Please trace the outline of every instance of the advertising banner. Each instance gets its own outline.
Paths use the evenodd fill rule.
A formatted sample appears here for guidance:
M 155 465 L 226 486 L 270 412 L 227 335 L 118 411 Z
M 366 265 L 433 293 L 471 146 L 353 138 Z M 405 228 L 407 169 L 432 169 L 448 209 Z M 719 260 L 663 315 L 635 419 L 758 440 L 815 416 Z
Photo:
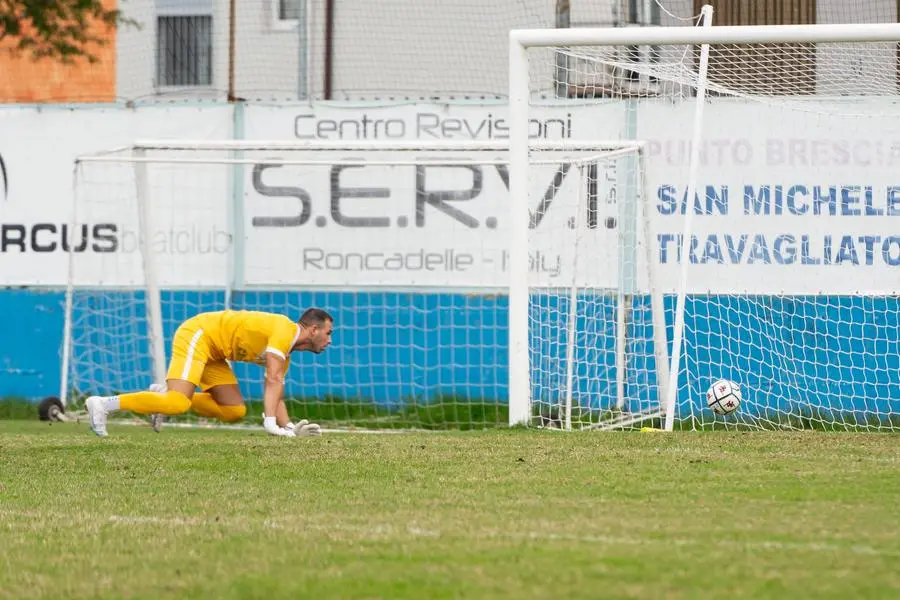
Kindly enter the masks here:
M 706 106 L 694 198 L 687 200 L 694 102 L 535 106 L 528 126 L 532 139 L 569 141 L 642 139 L 647 143 L 644 161 L 627 154 L 608 161 L 585 154 L 536 165 L 529 172 L 529 199 L 511 199 L 503 152 L 293 152 L 261 150 L 241 154 L 244 164 L 234 164 L 232 152 L 206 153 L 211 163 L 196 162 L 201 154 L 154 153 L 166 159 L 138 169 L 125 162 L 87 164 L 74 186 L 72 169 L 75 156 L 128 145 L 137 139 L 227 140 L 233 135 L 231 107 L 58 111 L 4 111 L 0 117 L 0 285 L 65 285 L 71 250 L 78 284 L 133 287 L 143 285 L 144 268 L 139 250 L 143 230 L 156 259 L 156 275 L 162 286 L 219 287 L 231 284 L 264 287 L 504 288 L 508 277 L 510 202 L 527 201 L 531 225 L 529 245 L 532 285 L 612 288 L 635 276 L 639 290 L 648 290 L 648 272 L 661 289 L 676 292 L 682 262 L 687 260 L 690 292 L 732 294 L 896 294 L 900 285 L 900 141 L 875 100 L 859 111 L 811 110 L 734 99 Z M 409 105 L 374 107 L 327 104 L 310 106 L 245 107 L 243 139 L 261 141 L 505 141 L 510 133 L 504 105 Z M 693 218 L 686 254 L 681 253 L 685 216 Z

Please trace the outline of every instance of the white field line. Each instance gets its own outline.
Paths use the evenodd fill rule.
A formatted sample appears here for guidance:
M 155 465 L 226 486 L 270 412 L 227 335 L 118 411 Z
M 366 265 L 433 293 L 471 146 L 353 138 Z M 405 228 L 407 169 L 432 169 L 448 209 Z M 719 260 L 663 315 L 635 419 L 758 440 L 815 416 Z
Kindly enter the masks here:
M 495 540 L 586 543 L 603 545 L 656 546 L 679 548 L 690 546 L 716 547 L 725 549 L 753 552 L 765 551 L 822 553 L 831 554 L 848 552 L 852 554 L 879 557 L 900 558 L 900 551 L 858 544 L 844 545 L 831 542 L 799 542 L 710 539 L 701 539 L 683 536 L 671 537 L 654 537 L 635 535 L 569 534 L 540 531 L 511 531 L 487 528 L 476 531 L 461 532 L 457 529 L 447 532 L 419 526 L 413 523 L 401 524 L 390 523 L 370 524 L 303 522 L 301 518 L 284 521 L 269 519 L 170 517 L 131 515 L 92 515 L 81 513 L 66 515 L 55 515 L 34 511 L 7 510 L 0 508 L 0 516 L 32 521 L 28 525 L 34 525 L 34 520 L 48 520 L 56 524 L 69 522 L 77 525 L 170 528 L 223 528 L 234 531 L 274 530 L 295 535 L 310 533 L 327 537 L 344 537 L 408 539 L 429 538 Z

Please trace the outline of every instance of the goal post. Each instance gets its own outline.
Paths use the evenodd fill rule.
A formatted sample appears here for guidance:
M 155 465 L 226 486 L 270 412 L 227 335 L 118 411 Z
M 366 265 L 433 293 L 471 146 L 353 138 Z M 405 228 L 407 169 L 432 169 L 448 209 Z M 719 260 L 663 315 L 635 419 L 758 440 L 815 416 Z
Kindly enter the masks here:
M 898 324 L 900 242 L 893 222 L 895 187 L 898 82 L 896 51 L 900 38 L 900 24 L 745 26 L 711 27 L 707 7 L 703 27 L 528 29 L 509 32 L 510 190 L 513 199 L 527 196 L 529 114 L 533 103 L 597 100 L 625 105 L 637 123 L 623 137 L 633 134 L 650 145 L 646 158 L 649 233 L 641 241 L 650 248 L 647 269 L 666 293 L 669 367 L 664 429 L 722 427 L 895 429 L 900 414 Z M 512 281 L 510 304 L 511 399 L 518 422 L 527 423 L 537 372 L 529 340 L 529 299 L 535 292 L 527 272 L 527 254 L 521 251 L 512 263 L 520 276 Z M 716 417 L 703 405 L 706 387 L 721 376 L 743 383 L 744 407 L 730 417 Z M 526 211 L 511 215 L 513 248 L 530 247 Z M 714 150 L 733 142 L 742 154 L 723 157 Z M 851 153 L 872 147 L 871 156 Z M 550 66 L 567 64 L 563 74 Z
M 141 389 L 164 380 L 170 341 L 179 322 L 199 312 L 229 307 L 280 312 L 296 318 L 305 307 L 317 305 L 336 316 L 335 345 L 321 357 L 296 356 L 286 387 L 292 413 L 335 427 L 493 428 L 526 422 L 570 429 L 610 425 L 608 411 L 640 403 L 641 419 L 661 416 L 655 386 L 666 370 L 665 345 L 651 340 L 664 331 L 661 296 L 648 304 L 617 284 L 617 261 L 624 260 L 634 271 L 652 263 L 637 259 L 637 238 L 598 225 L 606 197 L 630 197 L 635 229 L 643 225 L 645 194 L 618 190 L 642 185 L 645 144 L 626 140 L 530 141 L 524 198 L 514 201 L 508 142 L 323 142 L 146 140 L 76 160 L 72 230 L 101 231 L 96 247 L 71 255 L 67 298 L 62 399 Z M 547 377 L 535 398 L 513 396 L 519 375 L 510 370 L 514 288 L 527 281 L 513 264 L 523 256 L 526 276 L 546 267 L 529 310 L 527 340 Z M 262 396 L 260 375 L 245 365 L 232 365 L 252 408 Z M 527 237 L 524 249 L 511 238 L 511 221 L 524 215 L 527 228 L 543 237 Z M 648 286 L 653 274 L 642 271 L 639 285 Z M 649 368 L 657 373 L 649 379 L 640 374 Z
M 135 197 L 138 211 L 139 243 L 145 286 L 149 349 L 151 359 L 153 382 L 164 383 L 166 374 L 165 354 L 165 342 L 163 332 L 162 299 L 160 289 L 158 267 L 151 244 L 152 238 L 146 233 L 156 230 L 153 207 L 149 198 L 149 184 L 146 157 L 146 148 L 136 146 L 132 151 L 132 158 L 134 162 L 135 188 Z M 70 287 L 69 294 L 73 293 Z M 69 286 L 73 283 L 70 279 Z

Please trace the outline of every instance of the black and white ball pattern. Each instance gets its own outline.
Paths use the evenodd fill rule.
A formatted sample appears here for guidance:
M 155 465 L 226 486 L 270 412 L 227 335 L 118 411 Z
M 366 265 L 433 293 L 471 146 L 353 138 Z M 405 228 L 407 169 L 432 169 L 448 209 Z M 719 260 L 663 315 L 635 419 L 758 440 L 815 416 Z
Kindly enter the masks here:
M 725 379 L 720 379 L 712 384 L 707 391 L 707 405 L 713 412 L 719 415 L 728 415 L 738 410 L 742 400 L 742 392 L 739 384 L 735 382 Z

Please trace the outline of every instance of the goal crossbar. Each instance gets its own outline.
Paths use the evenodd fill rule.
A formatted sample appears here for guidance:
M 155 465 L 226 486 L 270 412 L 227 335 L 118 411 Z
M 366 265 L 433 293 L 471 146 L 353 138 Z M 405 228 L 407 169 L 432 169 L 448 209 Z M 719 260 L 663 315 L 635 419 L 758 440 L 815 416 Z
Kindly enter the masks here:
M 900 23 L 876 23 L 872 24 L 834 24 L 743 26 L 720 26 L 703 28 L 691 27 L 582 28 L 554 29 L 525 29 L 511 30 L 509 36 L 511 44 L 524 47 L 634 45 L 758 44 L 777 43 L 809 43 L 870 42 L 892 42 L 900 39 Z
M 474 151 L 503 152 L 510 150 L 510 141 L 493 141 L 451 140 L 417 142 L 413 141 L 328 141 L 320 140 L 298 141 L 226 140 L 138 140 L 131 145 L 104 152 L 80 156 L 78 160 L 101 160 L 104 156 L 129 151 L 267 151 L 300 152 L 319 151 L 324 152 L 337 151 L 394 152 L 416 151 L 453 152 L 470 152 Z M 629 151 L 636 151 L 644 148 L 646 143 L 639 141 L 617 140 L 531 140 L 526 143 L 526 151 L 537 152 Z
M 74 164 L 93 162 L 122 163 L 150 163 L 255 165 L 260 162 L 261 157 L 232 156 L 228 157 L 189 157 L 164 154 L 168 152 L 198 152 L 211 151 L 250 152 L 365 152 L 366 158 L 340 158 L 341 164 L 349 166 L 379 165 L 414 166 L 423 164 L 420 159 L 386 158 L 372 158 L 370 154 L 408 152 L 459 153 L 484 152 L 509 153 L 509 144 L 504 142 L 455 140 L 440 142 L 326 142 L 320 141 L 298 142 L 218 141 L 149 140 L 136 142 L 132 145 L 77 157 Z M 646 141 L 581 140 L 563 141 L 535 140 L 530 143 L 529 150 L 546 158 L 531 158 L 531 164 L 538 165 L 565 162 L 581 164 L 614 158 L 626 154 L 645 151 Z M 452 158 L 441 156 L 441 164 L 449 166 L 477 164 L 488 165 L 502 165 L 510 163 L 508 158 L 480 158 L 475 161 L 470 157 Z M 303 158 L 265 157 L 267 163 L 283 165 L 332 165 L 334 158 Z M 147 156 L 147 151 L 160 153 Z

